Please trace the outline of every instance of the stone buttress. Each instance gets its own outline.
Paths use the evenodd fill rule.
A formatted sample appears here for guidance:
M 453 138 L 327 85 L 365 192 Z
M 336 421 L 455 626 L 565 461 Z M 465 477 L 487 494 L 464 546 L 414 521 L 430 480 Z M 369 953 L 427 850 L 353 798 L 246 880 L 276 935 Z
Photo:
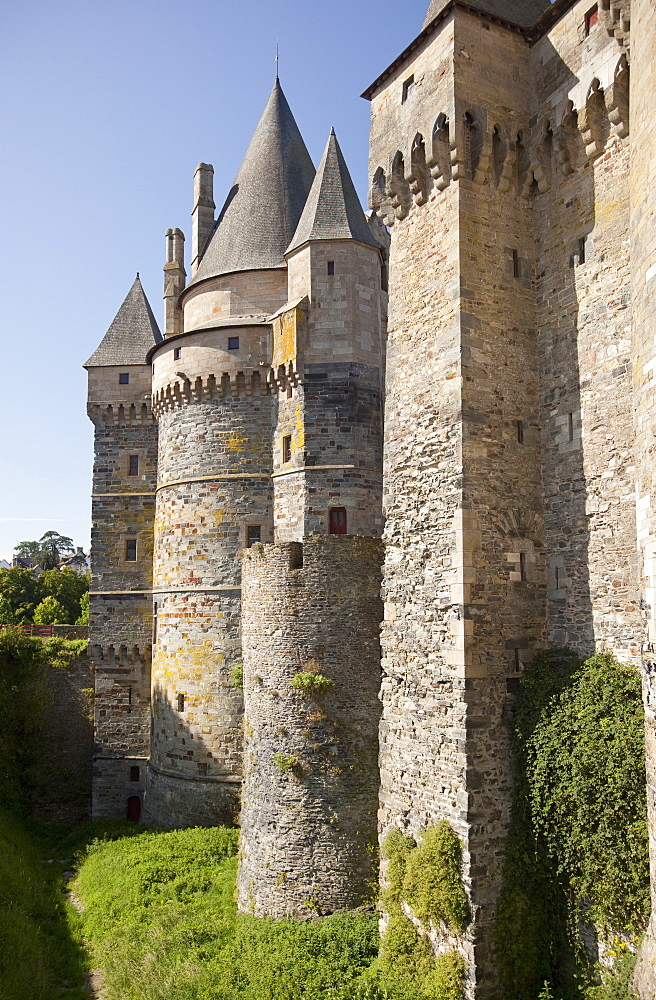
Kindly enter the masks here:
M 244 554 L 243 638 L 245 718 L 245 757 L 238 898 L 240 910 L 261 915 L 309 917 L 359 905 L 370 895 L 373 874 L 371 850 L 376 837 L 378 692 L 380 684 L 381 446 L 381 398 L 384 300 L 380 246 L 367 223 L 333 132 L 287 255 L 289 274 L 288 304 L 273 317 L 271 381 L 277 405 L 273 463 L 275 546 L 257 546 Z
M 95 733 L 92 817 L 139 818 L 143 796 L 150 730 L 150 677 L 152 633 L 151 586 L 157 452 L 157 426 L 152 416 L 150 368 L 146 361 L 147 351 L 162 338 L 138 277 L 98 349 L 86 363 L 89 379 L 88 414 L 94 425 L 94 466 L 93 481 L 89 653 L 95 668 Z

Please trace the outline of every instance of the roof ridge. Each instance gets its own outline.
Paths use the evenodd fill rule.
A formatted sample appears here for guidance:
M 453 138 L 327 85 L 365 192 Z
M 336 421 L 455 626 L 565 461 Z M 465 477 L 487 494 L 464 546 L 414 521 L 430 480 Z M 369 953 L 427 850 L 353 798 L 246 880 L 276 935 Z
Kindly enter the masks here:
M 296 230 L 287 249 L 287 255 L 305 243 L 316 240 L 352 239 L 377 248 L 378 244 L 369 226 L 335 133 L 332 127 L 322 158 Z

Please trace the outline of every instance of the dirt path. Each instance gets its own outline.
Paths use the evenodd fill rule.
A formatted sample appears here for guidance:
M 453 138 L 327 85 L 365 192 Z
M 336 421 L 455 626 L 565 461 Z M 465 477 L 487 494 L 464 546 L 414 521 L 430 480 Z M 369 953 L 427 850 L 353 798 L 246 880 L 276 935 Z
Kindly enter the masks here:
M 76 910 L 81 914 L 84 910 L 84 905 L 76 890 L 76 884 L 75 882 L 77 873 L 73 870 L 67 870 L 63 872 L 64 892 L 67 898 Z M 99 968 L 86 973 L 86 987 L 90 1000 L 107 1000 L 103 987 L 102 971 Z M 61 864 L 67 864 L 67 861 Z

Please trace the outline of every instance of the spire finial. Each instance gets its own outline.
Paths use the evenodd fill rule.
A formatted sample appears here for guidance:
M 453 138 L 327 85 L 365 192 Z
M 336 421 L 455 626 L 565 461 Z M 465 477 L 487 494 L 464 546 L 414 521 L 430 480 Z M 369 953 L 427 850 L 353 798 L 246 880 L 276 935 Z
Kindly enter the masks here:
M 276 56 L 275 60 L 276 66 L 276 81 L 280 80 L 279 79 L 279 43 L 277 38 L 276 43 Z
M 139 273 L 137 270 L 136 274 L 136 278 L 139 279 Z

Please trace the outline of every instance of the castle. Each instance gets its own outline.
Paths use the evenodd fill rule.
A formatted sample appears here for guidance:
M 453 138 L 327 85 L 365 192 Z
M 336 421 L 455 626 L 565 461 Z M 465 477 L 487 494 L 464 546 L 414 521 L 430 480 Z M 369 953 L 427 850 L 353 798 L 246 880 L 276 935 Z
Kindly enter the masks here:
M 445 817 L 460 837 L 472 922 L 457 946 L 467 962 L 467 1000 L 498 998 L 492 927 L 512 797 L 507 716 L 525 665 L 542 648 L 568 645 L 585 654 L 602 649 L 643 668 L 653 903 L 656 898 L 656 603 L 653 432 L 656 380 L 656 2 L 639 0 L 432 0 L 421 33 L 365 92 L 372 106 L 370 215 L 364 215 L 334 133 L 316 172 L 277 80 L 225 205 L 215 220 L 211 165 L 200 163 L 195 175 L 190 282 L 186 283 L 182 231 L 167 231 L 163 338 L 138 279 L 89 362 L 89 414 L 95 426 L 90 642 L 96 670 L 95 816 L 132 815 L 162 825 L 212 824 L 236 818 L 241 788 L 240 907 L 256 914 L 303 916 L 358 905 L 371 878 L 370 841 L 395 827 L 415 835 Z M 635 980 L 645 1000 L 656 995 L 656 929 L 653 916 Z

